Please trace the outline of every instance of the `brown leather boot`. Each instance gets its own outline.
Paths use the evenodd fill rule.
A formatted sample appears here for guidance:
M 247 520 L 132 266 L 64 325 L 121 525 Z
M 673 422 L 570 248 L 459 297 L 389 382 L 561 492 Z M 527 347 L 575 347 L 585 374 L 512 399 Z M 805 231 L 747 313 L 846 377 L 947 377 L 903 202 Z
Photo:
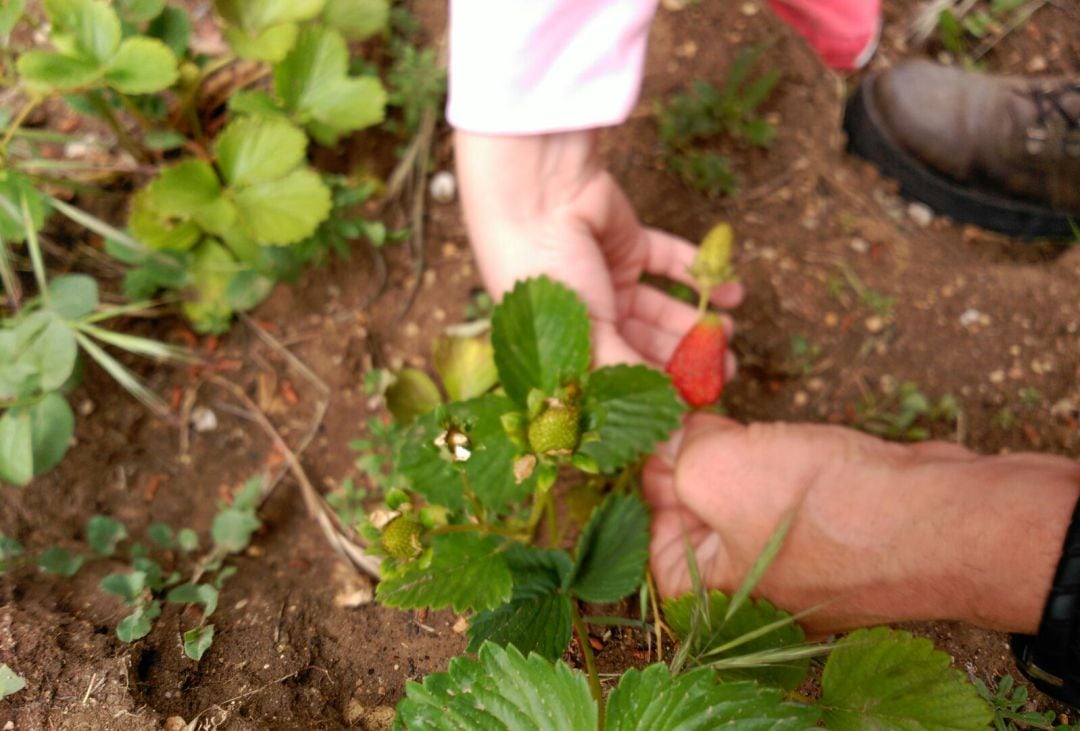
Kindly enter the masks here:
M 1025 236 L 1070 236 L 1070 218 L 1080 225 L 1080 79 L 1054 78 L 1026 79 L 968 72 L 924 61 L 909 61 L 868 77 L 849 102 L 845 122 L 851 148 L 902 182 L 902 193 L 923 201 L 942 214 L 1010 234 Z

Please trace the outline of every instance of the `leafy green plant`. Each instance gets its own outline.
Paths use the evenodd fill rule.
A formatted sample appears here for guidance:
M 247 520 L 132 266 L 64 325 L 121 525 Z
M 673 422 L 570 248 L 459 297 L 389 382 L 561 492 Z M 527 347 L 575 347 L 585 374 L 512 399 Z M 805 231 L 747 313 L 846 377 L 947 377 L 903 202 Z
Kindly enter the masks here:
M 824 720 L 832 728 L 868 728 L 903 722 L 914 728 L 983 729 L 991 719 L 990 709 L 973 688 L 928 641 L 883 628 L 855 633 L 835 644 L 808 644 L 795 617 L 749 595 L 784 541 L 785 521 L 740 589 L 729 597 L 697 586 L 691 594 L 663 603 L 663 620 L 682 645 L 671 661 L 625 672 L 605 698 L 590 641 L 587 622 L 655 630 L 661 618 L 633 620 L 585 615 L 582 605 L 611 604 L 632 596 L 645 607 L 656 602 L 648 587 L 649 510 L 635 490 L 642 457 L 676 428 L 685 409 L 667 376 L 644 366 L 618 366 L 589 370 L 590 324 L 583 302 L 563 286 L 543 277 L 518 283 L 492 311 L 490 357 L 498 383 L 484 379 L 464 389 L 450 377 L 466 361 L 470 372 L 483 370 L 481 349 L 459 347 L 437 367 L 440 383 L 423 373 L 398 380 L 403 390 L 392 409 L 401 424 L 395 443 L 394 473 L 402 480 L 384 494 L 385 507 L 371 513 L 360 529 L 382 562 L 377 601 L 405 609 L 444 608 L 470 613 L 468 657 L 452 660 L 449 670 L 408 685 L 397 715 L 398 728 L 501 728 L 622 729 L 714 728 L 729 721 L 770 728 L 809 728 Z M 819 703 L 789 693 L 807 678 L 810 658 L 827 655 Z M 569 484 L 588 483 L 593 496 L 584 511 L 571 505 Z M 575 635 L 586 670 L 574 670 L 561 659 Z
M 937 40 L 945 50 L 957 57 L 965 66 L 976 68 L 980 59 L 987 49 L 986 40 L 1006 34 L 1010 29 L 1024 24 L 1032 12 L 1031 8 L 1025 8 L 1025 0 L 980 0 L 976 2 L 947 5 L 938 14 L 936 29 Z
M 39 290 L 38 296 L 23 302 L 9 301 L 11 313 L 5 316 L 0 309 L 0 480 L 23 486 L 34 476 L 52 468 L 62 459 L 74 434 L 75 420 L 73 411 L 63 395 L 78 378 L 80 352 L 89 356 L 127 390 L 146 405 L 162 413 L 167 410 L 160 398 L 146 387 L 138 377 L 101 346 L 106 344 L 134 354 L 161 360 L 192 360 L 184 350 L 145 338 L 125 334 L 103 327 L 105 321 L 147 308 L 147 302 L 125 307 L 102 307 L 96 281 L 87 275 L 73 274 L 47 280 L 28 199 L 22 197 L 22 213 L 25 236 Z M 15 284 L 5 276 L 5 292 L 15 293 Z M 10 202 L 0 194 L 0 210 L 12 207 Z M 0 238 L 0 260 L 6 260 L 6 250 Z
M 211 525 L 211 546 L 203 556 L 195 556 L 200 550 L 200 540 L 195 531 L 185 527 L 177 531 L 163 523 L 150 524 L 145 532 L 149 543 L 133 542 L 126 526 L 104 515 L 94 515 L 85 524 L 84 535 L 89 552 L 74 552 L 58 547 L 47 548 L 35 557 L 26 555 L 18 543 L 7 537 L 0 541 L 0 574 L 19 565 L 34 564 L 43 572 L 65 577 L 74 576 L 87 562 L 103 560 L 120 561 L 120 546 L 126 546 L 130 570 L 108 574 L 99 583 L 101 590 L 120 599 L 130 611 L 117 625 L 116 634 L 122 642 L 134 642 L 149 634 L 165 603 L 200 606 L 201 614 L 198 624 L 182 632 L 182 642 L 186 656 L 198 661 L 211 646 L 216 628 L 207 621 L 216 610 L 220 591 L 237 568 L 225 564 L 228 558 L 246 549 L 261 523 L 256 514 L 263 479 L 257 476 L 249 479 L 233 498 L 231 504 L 222 503 Z
M 50 0 L 42 4 L 54 50 L 25 50 L 14 61 L 27 103 L 10 122 L 0 144 L 0 152 L 14 168 L 0 179 L 0 194 L 27 197 L 38 229 L 45 214 L 28 176 L 15 172 L 48 163 L 47 169 L 66 162 L 37 160 L 25 145 L 8 145 L 27 134 L 21 127 L 29 112 L 46 98 L 62 96 L 79 113 L 101 115 L 134 158 L 158 172 L 133 198 L 129 222 L 131 234 L 107 235 L 109 252 L 131 268 L 124 284 L 129 297 L 147 298 L 162 289 L 184 293 L 182 308 L 199 332 L 220 332 L 229 326 L 233 312 L 250 309 L 268 294 L 276 280 L 294 275 L 302 263 L 323 258 L 328 249 L 342 250 L 343 240 L 364 236 L 377 246 L 390 239 L 383 225 L 355 216 L 354 205 L 374 192 L 374 186 L 363 185 L 359 196 L 345 189 L 347 179 L 321 176 L 305 163 L 310 139 L 331 146 L 342 136 L 383 122 L 388 94 L 374 74 L 350 75 L 347 40 L 362 40 L 387 28 L 389 0 L 308 0 L 291 4 L 268 0 L 219 0 L 215 6 L 233 55 L 210 59 L 189 54 L 190 22 L 184 12 L 158 1 L 107 3 L 102 0 Z M 269 90 L 239 90 L 229 97 L 230 120 L 216 139 L 206 139 L 197 107 L 202 82 L 238 57 L 264 62 Z M 164 151 L 183 149 L 187 155 L 170 154 L 166 167 Z M 3 30 L 17 21 L 5 15 Z M 0 234 L 4 234 L 4 214 L 0 211 Z
M 973 683 L 981 697 L 989 703 L 994 713 L 993 726 L 996 731 L 1017 731 L 1021 729 L 1038 729 L 1066 731 L 1077 727 L 1074 725 L 1058 723 L 1056 714 L 1052 711 L 1038 711 L 1026 710 L 1029 700 L 1028 689 L 1023 685 L 1017 683 L 1011 675 L 1006 675 L 997 680 L 997 686 L 993 691 L 982 679 L 974 678 Z
M 946 394 L 933 403 L 913 381 L 898 382 L 889 378 L 884 385 L 884 394 L 879 397 L 869 392 L 859 403 L 854 427 L 888 439 L 907 441 L 922 441 L 930 438 L 930 425 L 934 423 L 954 424 L 959 417 L 960 407 L 954 396 Z
M 758 108 L 767 101 L 780 78 L 779 70 L 771 69 L 753 79 L 750 74 L 764 51 L 764 45 L 742 49 L 733 62 L 722 87 L 718 88 L 704 80 L 695 80 L 688 91 L 677 94 L 658 108 L 660 142 L 662 154 L 667 167 L 695 189 L 712 196 L 734 194 L 738 186 L 738 178 L 728 158 L 714 150 L 703 147 L 712 139 L 724 135 L 741 144 L 764 148 L 769 147 L 776 134 L 776 128 L 765 119 L 758 116 Z

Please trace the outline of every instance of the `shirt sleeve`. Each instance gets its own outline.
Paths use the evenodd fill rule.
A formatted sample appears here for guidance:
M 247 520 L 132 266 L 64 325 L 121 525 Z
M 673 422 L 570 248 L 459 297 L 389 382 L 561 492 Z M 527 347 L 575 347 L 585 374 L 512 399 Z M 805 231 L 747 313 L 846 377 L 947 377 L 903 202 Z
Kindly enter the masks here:
M 649 26 L 658 0 L 452 0 L 450 7 L 449 92 L 447 116 L 454 127 L 482 134 L 537 134 L 607 126 L 625 121 L 636 103 L 640 87 Z

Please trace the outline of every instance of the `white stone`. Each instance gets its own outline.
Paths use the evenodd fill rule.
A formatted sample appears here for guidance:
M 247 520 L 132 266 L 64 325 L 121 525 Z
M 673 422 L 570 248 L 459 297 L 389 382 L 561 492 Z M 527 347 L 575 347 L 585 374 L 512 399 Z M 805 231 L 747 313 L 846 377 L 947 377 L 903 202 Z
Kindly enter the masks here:
M 452 202 L 456 196 L 456 178 L 452 172 L 443 170 L 435 173 L 431 178 L 429 182 L 429 193 L 431 197 L 435 202 L 444 204 Z

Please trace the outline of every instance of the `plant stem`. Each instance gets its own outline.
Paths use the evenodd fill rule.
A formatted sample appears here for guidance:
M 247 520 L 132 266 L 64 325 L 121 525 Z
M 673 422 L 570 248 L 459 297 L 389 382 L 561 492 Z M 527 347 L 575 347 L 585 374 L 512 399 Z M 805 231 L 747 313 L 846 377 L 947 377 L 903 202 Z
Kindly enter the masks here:
M 151 156 L 138 145 L 116 115 L 113 109 L 98 91 L 87 92 L 87 98 L 95 110 L 99 112 L 116 135 L 119 143 L 123 148 L 134 156 L 136 160 L 146 163 L 153 161 Z
M 32 111 L 41 101 L 41 97 L 33 96 L 25 103 L 16 116 L 9 125 L 2 140 L 0 140 L 0 157 L 6 157 L 7 147 L 16 132 L 21 126 Z
M 587 629 L 581 617 L 576 601 L 571 601 L 571 616 L 573 626 L 581 647 L 586 666 L 590 691 L 598 707 L 598 728 L 603 729 L 605 725 L 604 719 L 605 713 L 604 698 L 594 655 L 589 640 Z

